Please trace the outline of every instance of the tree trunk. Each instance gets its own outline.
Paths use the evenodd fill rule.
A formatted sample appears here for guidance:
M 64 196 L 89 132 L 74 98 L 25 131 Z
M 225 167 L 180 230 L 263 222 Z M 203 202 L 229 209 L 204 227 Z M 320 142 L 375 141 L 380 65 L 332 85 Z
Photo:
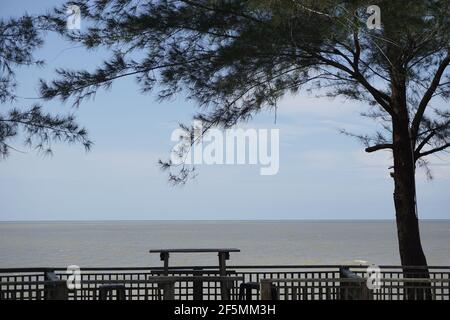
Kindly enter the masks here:
M 408 115 L 406 109 L 402 110 L 397 108 L 396 116 L 393 122 L 393 145 L 394 171 L 393 175 L 395 187 L 394 198 L 399 249 L 404 278 L 429 278 L 427 263 L 421 244 L 418 218 L 416 212 L 415 167 L 412 142 L 410 137 Z M 405 298 L 410 299 L 426 299 L 431 298 L 430 284 L 417 283 L 409 284 L 410 289 L 405 289 Z
M 394 129 L 394 180 L 395 186 L 394 199 L 398 232 L 399 245 L 401 261 L 403 266 L 426 266 L 427 264 L 423 251 L 420 238 L 418 219 L 416 215 L 415 184 L 414 163 L 410 137 L 409 136 L 408 128 L 402 130 Z

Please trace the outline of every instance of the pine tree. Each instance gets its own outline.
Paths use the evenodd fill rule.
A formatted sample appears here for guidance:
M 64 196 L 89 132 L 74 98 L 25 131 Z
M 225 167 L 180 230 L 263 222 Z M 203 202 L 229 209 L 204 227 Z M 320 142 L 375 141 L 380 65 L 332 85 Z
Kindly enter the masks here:
M 60 29 L 52 20 L 45 16 L 38 16 L 34 17 L 26 15 L 18 19 L 6 19 L 0 20 L 0 104 L 2 108 L 0 112 L 0 158 L 6 158 L 12 150 L 20 151 L 11 144 L 19 138 L 24 140 L 25 145 L 42 153 L 48 154 L 52 152 L 51 146 L 52 142 L 63 141 L 69 143 L 82 143 L 87 150 L 91 147 L 92 142 L 88 139 L 86 130 L 77 124 L 73 115 L 55 115 L 45 111 L 41 105 L 37 104 L 29 105 L 20 103 L 23 99 L 18 98 L 16 94 L 17 83 L 16 76 L 16 69 L 20 67 L 42 66 L 44 61 L 34 59 L 33 52 L 43 44 L 43 38 L 46 31 L 55 31 Z
M 426 157 L 450 147 L 450 111 L 447 106 L 450 90 L 449 64 L 450 60 L 449 39 L 450 35 L 449 12 L 450 4 L 448 0 L 345 1 L 331 0 L 327 1 L 287 0 L 262 1 L 220 0 L 157 0 L 151 1 L 111 0 L 107 1 L 80 1 L 72 2 L 81 8 L 83 19 L 91 26 L 83 32 L 65 34 L 69 39 L 90 48 L 104 47 L 111 50 L 113 56 L 92 72 L 59 70 L 57 79 L 49 83 L 42 82 L 41 91 L 45 98 L 73 99 L 76 105 L 102 87 L 109 88 L 115 79 L 135 75 L 144 93 L 157 88 L 159 100 L 169 98 L 182 91 L 201 108 L 195 118 L 202 121 L 207 129 L 213 127 L 230 127 L 241 121 L 247 121 L 262 110 L 272 109 L 283 95 L 306 90 L 333 97 L 343 97 L 361 102 L 363 116 L 374 118 L 382 127 L 373 135 L 348 133 L 359 138 L 365 143 L 367 152 L 389 150 L 393 156 L 394 199 L 401 261 L 407 272 L 409 266 L 427 266 L 422 248 L 416 211 L 415 176 L 416 166 L 426 167 Z M 381 26 L 370 24 L 372 5 L 379 6 L 381 14 Z M 183 166 L 180 172 L 170 176 L 176 182 L 184 182 L 190 174 Z M 64 9 L 55 12 L 61 20 Z M 173 166 L 168 162 L 162 165 L 169 169 Z M 425 270 L 421 276 L 428 276 Z

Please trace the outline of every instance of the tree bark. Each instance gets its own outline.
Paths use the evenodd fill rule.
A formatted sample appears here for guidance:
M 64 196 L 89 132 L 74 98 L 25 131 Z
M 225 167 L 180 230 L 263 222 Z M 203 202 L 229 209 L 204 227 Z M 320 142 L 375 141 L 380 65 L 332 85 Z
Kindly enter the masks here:
M 401 261 L 403 266 L 426 266 L 427 264 L 423 251 L 420 238 L 418 219 L 416 215 L 415 184 L 415 172 L 412 148 L 408 128 L 394 128 L 394 145 L 393 149 L 394 161 L 394 183 L 395 187 L 394 196 L 400 253 Z
M 400 256 L 403 269 L 404 278 L 429 278 L 427 263 L 422 247 L 419 228 L 419 223 L 416 211 L 415 168 L 415 161 L 413 151 L 413 143 L 410 135 L 408 114 L 405 101 L 400 97 L 396 95 L 396 91 L 393 89 L 393 107 L 395 114 L 393 118 L 393 147 L 394 169 L 393 175 L 395 188 L 394 193 L 394 199 Z M 410 299 L 427 299 L 431 298 L 431 292 L 429 284 L 417 283 L 409 284 L 410 288 L 405 290 L 405 298 Z

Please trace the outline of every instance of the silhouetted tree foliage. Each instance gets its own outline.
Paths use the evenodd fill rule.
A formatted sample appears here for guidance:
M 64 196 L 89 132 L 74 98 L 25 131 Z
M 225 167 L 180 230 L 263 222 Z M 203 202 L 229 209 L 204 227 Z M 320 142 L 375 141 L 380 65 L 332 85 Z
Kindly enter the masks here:
M 20 136 L 28 147 L 36 149 L 38 152 L 51 153 L 51 143 L 55 141 L 64 141 L 70 143 L 81 142 L 87 150 L 91 147 L 91 142 L 87 137 L 87 131 L 78 125 L 72 115 L 65 116 L 55 115 L 44 111 L 40 105 L 36 104 L 29 106 L 19 105 L 16 93 L 17 82 L 15 70 L 19 67 L 28 66 L 42 66 L 44 61 L 34 59 L 33 52 L 43 44 L 43 33 L 50 30 L 56 31 L 61 29 L 46 16 L 35 17 L 29 16 L 24 16 L 18 19 L 0 20 L 0 103 L 2 107 L 0 111 L 0 158 L 6 158 L 12 149 L 17 150 L 9 142 Z
M 449 44 L 449 0 L 343 1 L 306 1 L 174 0 L 135 1 L 131 0 L 72 1 L 81 8 L 83 21 L 88 21 L 89 27 L 85 31 L 65 34 L 68 38 L 89 48 L 105 47 L 111 50 L 113 56 L 93 71 L 57 70 L 59 77 L 50 83 L 41 82 L 41 93 L 47 99 L 58 97 L 64 100 L 72 98 L 75 105 L 93 95 L 101 87 L 109 88 L 115 79 L 134 75 L 145 93 L 156 88 L 159 99 L 167 99 L 182 91 L 199 105 L 201 111 L 194 117 L 204 123 L 206 129 L 217 126 L 230 127 L 241 121 L 247 121 L 260 111 L 274 108 L 281 97 L 289 92 L 296 93 L 301 89 L 332 97 L 338 96 L 362 102 L 362 115 L 377 120 L 381 129 L 373 135 L 347 133 L 358 137 L 365 143 L 367 152 L 389 150 L 393 153 L 395 191 L 394 195 L 402 265 L 427 265 L 421 246 L 415 204 L 415 165 L 426 165 L 425 157 L 450 147 L 450 112 L 448 108 L 450 85 L 448 66 L 450 61 Z M 378 5 L 381 9 L 382 28 L 371 30 L 366 27 L 368 5 Z M 174 182 L 183 182 L 190 176 L 184 165 L 178 174 L 170 174 Z M 173 168 L 170 162 L 161 162 L 165 169 Z M 62 18 L 64 8 L 55 13 Z

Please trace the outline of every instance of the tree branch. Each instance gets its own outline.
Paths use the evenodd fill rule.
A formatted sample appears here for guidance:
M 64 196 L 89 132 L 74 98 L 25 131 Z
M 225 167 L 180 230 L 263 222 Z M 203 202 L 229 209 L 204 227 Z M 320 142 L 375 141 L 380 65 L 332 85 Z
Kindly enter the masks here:
M 417 159 L 420 154 L 420 152 L 423 148 L 431 139 L 436 133 L 436 131 L 432 130 L 421 142 L 416 149 L 414 153 Z
M 450 147 L 450 143 L 447 143 L 441 146 L 427 151 L 419 154 L 416 160 L 422 157 L 424 157 L 434 153 L 442 151 Z
M 422 99 L 419 104 L 418 108 L 413 120 L 411 127 L 412 137 L 416 137 L 419 130 L 420 124 L 428 104 L 432 98 L 434 93 L 438 87 L 443 74 L 444 74 L 445 70 L 450 63 L 450 50 L 449 48 L 447 57 L 443 60 L 439 66 L 433 79 L 429 87 L 426 91 Z
M 389 104 L 390 100 L 390 97 L 384 93 L 372 86 L 362 74 L 358 71 L 357 71 L 353 65 L 354 71 L 348 68 L 342 64 L 335 61 L 329 59 L 319 54 L 311 53 L 316 57 L 321 60 L 326 64 L 341 70 L 347 73 L 361 84 L 373 97 L 383 108 L 385 110 L 390 114 L 392 114 L 392 110 Z
M 364 150 L 368 153 L 370 153 L 385 149 L 393 149 L 393 145 L 391 144 L 379 144 L 374 146 L 368 147 Z

